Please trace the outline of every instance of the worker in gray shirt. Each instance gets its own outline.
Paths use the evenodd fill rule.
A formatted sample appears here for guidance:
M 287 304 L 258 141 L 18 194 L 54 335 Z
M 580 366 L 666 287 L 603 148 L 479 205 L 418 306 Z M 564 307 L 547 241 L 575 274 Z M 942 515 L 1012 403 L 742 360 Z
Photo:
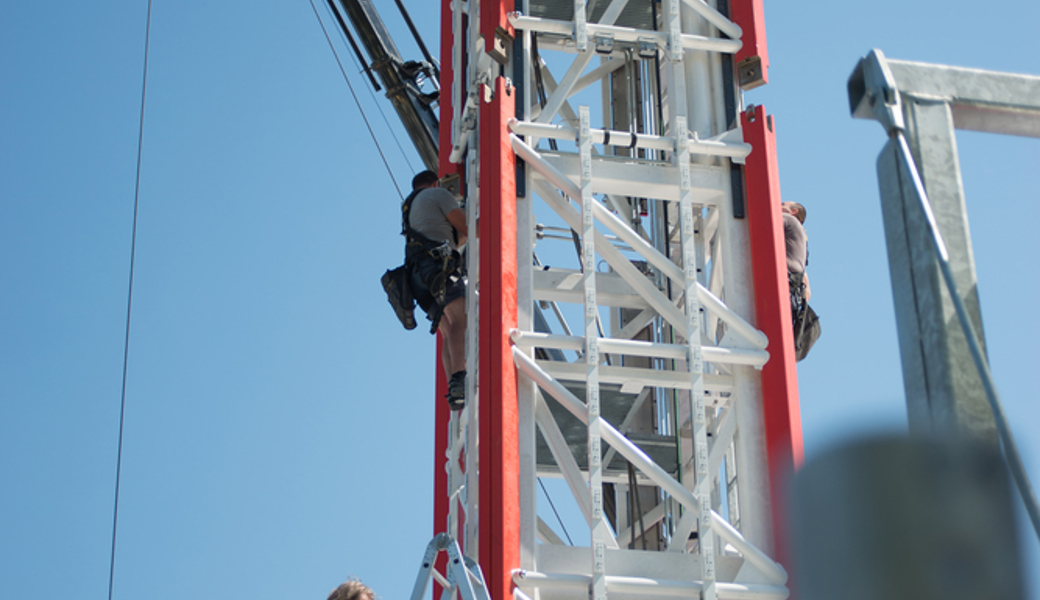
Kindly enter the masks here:
M 466 369 L 465 342 L 467 323 L 465 301 L 466 280 L 460 271 L 461 263 L 458 250 L 465 242 L 468 233 L 465 213 L 451 192 L 439 187 L 438 175 L 431 171 L 423 171 L 414 177 L 412 183 L 413 190 L 403 204 L 403 229 L 407 238 L 406 261 L 411 277 L 410 281 L 415 299 L 432 322 L 431 332 L 440 331 L 442 335 L 442 363 L 449 381 L 447 398 L 451 408 L 456 411 L 464 406 Z
M 784 233 L 788 273 L 795 276 L 801 274 L 801 280 L 805 287 L 805 300 L 809 301 L 810 293 L 808 276 L 806 272 L 806 267 L 808 255 L 807 248 L 807 235 L 803 226 L 806 216 L 806 208 L 797 202 L 784 202 L 781 206 L 783 217 Z

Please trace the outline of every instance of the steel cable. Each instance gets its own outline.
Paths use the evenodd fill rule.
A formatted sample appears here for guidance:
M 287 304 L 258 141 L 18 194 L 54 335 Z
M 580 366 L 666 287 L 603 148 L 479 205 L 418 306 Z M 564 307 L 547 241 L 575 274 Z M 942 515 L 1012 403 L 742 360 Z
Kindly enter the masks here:
M 359 72 L 365 72 L 373 86 L 367 89 L 374 105 L 380 114 L 385 125 L 407 165 L 410 172 L 415 173 L 415 169 L 403 148 L 397 135 L 390 123 L 383 109 L 374 92 L 382 89 L 376 81 L 369 66 L 364 63 L 364 59 L 345 22 L 342 17 L 336 10 L 332 0 L 328 0 L 328 7 L 340 28 L 342 36 L 354 50 L 354 55 L 352 59 Z
M 552 510 L 564 534 L 568 541 L 569 545 L 573 546 L 573 542 L 547 490 L 541 478 L 538 478 L 538 482 L 549 503 Z
M 138 143 L 136 165 L 135 185 L 127 301 L 127 314 L 126 318 L 119 421 L 113 515 L 108 596 L 109 600 L 113 597 L 119 502 L 121 475 L 121 462 L 123 446 L 129 350 L 130 340 L 134 273 L 142 159 L 143 149 L 143 136 L 146 100 L 152 0 L 148 0 L 147 8 L 145 41 Z
M 321 19 L 313 0 L 309 0 L 311 6 L 327 41 L 332 51 L 352 97 L 373 140 L 382 161 L 396 189 L 403 202 L 404 197 L 390 167 L 390 166 L 361 105 L 353 87 L 348 77 L 342 62 L 323 22 Z

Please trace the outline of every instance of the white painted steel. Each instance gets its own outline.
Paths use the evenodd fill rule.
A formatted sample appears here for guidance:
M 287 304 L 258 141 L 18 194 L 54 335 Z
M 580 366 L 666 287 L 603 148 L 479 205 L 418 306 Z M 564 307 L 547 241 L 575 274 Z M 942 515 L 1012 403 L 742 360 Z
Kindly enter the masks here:
M 539 517 L 537 517 L 537 537 L 540 542 L 548 544 L 559 545 L 565 545 L 566 543 L 563 539 L 558 536 L 552 528 Z
M 559 559 L 564 573 L 578 576 L 573 595 L 545 592 L 540 600 L 603 598 L 605 594 L 769 598 L 786 598 L 784 570 L 747 540 L 772 542 L 759 533 L 771 529 L 764 470 L 755 470 L 764 459 L 760 420 L 761 392 L 757 371 L 768 359 L 765 336 L 754 327 L 745 224 L 732 214 L 731 164 L 741 163 L 750 151 L 739 129 L 726 130 L 733 116 L 723 111 L 721 53 L 732 53 L 740 47 L 740 29 L 713 8 L 714 0 L 664 0 L 658 23 L 665 31 L 645 31 L 613 25 L 625 3 L 613 1 L 598 24 L 587 20 L 601 9 L 577 0 L 569 22 L 510 15 L 529 62 L 535 36 L 541 49 L 576 53 L 573 59 L 537 65 L 549 96 L 544 110 L 537 105 L 532 69 L 518 74 L 507 65 L 501 74 L 523 80 L 518 116 L 511 124 L 513 150 L 525 161 L 524 212 L 535 192 L 575 234 L 583 270 L 561 262 L 551 247 L 572 239 L 567 232 L 517 233 L 546 247 L 555 269 L 532 269 L 521 303 L 548 302 L 568 331 L 559 303 L 571 303 L 567 314 L 585 313 L 583 337 L 534 332 L 523 322 L 512 334 L 517 367 L 588 425 L 589 487 L 579 485 L 582 472 L 560 431 L 537 391 L 534 416 L 556 465 L 537 464 L 536 474 L 564 477 L 587 518 L 607 482 L 615 483 L 615 524 L 622 533 L 604 538 L 594 530 L 604 519 L 590 518 L 590 548 L 559 548 L 563 542 L 535 517 L 521 519 L 542 542 L 533 554 L 542 571 Z M 680 453 L 677 475 L 671 475 L 621 433 L 673 435 Z M 617 428 L 597 416 L 598 384 L 619 385 L 625 393 L 624 419 Z M 663 550 L 668 544 L 679 553 L 610 550 L 604 564 L 601 552 L 631 543 L 634 525 L 647 550 Z M 712 508 L 721 501 L 714 479 L 725 472 L 727 514 L 742 530 L 733 527 Z M 619 455 L 637 467 L 636 481 L 626 481 L 623 472 L 603 471 Z M 586 105 L 595 92 L 577 92 L 599 81 L 602 106 L 574 111 L 569 101 Z M 642 575 L 644 566 L 656 574 L 648 587 L 618 575 Z M 579 361 L 534 360 L 536 347 L 558 358 L 577 353 Z M 574 399 L 560 381 L 582 385 L 588 401 Z M 702 519 L 700 542 L 686 543 L 694 517 Z M 610 312 L 611 337 L 606 337 L 596 321 Z M 535 264 L 533 248 L 529 257 L 519 252 L 518 265 Z M 557 79 L 547 64 L 562 65 L 566 73 Z M 779 584 L 743 588 L 733 581 Z M 589 119 L 598 113 L 604 118 L 600 128 L 593 128 Z M 763 506 L 733 508 L 740 498 Z M 598 439 L 609 443 L 605 456 L 597 451 Z M 687 571 L 668 571 L 678 558 Z M 688 115 L 690 134 L 678 125 Z M 610 268 L 597 274 L 596 259 Z M 690 578 L 671 589 L 669 579 L 685 579 Z M 665 52 L 652 58 L 647 49 Z M 663 109 L 652 104 L 667 99 Z
M 588 35 L 592 36 L 601 35 L 613 36 L 615 40 L 630 43 L 637 43 L 643 41 L 652 41 L 660 47 L 667 47 L 669 37 L 663 32 L 589 23 L 587 27 Z M 508 19 L 516 29 L 526 29 L 534 32 L 564 35 L 570 36 L 573 32 L 572 22 L 534 17 L 523 16 L 513 12 Z M 680 38 L 681 47 L 690 50 L 701 50 L 733 54 L 740 50 L 742 45 L 740 41 L 689 34 L 682 34 Z
M 600 338 L 599 347 L 604 354 L 618 354 L 644 356 L 682 360 L 686 359 L 687 347 L 676 344 L 665 344 L 641 341 L 609 338 Z M 735 348 L 704 346 L 702 351 L 704 361 L 728 364 L 738 364 L 762 367 L 770 356 L 767 351 Z M 523 347 L 536 347 L 566 350 L 580 350 L 582 341 L 580 337 L 514 330 L 512 338 L 517 345 Z
M 537 515 L 537 412 L 538 392 L 535 383 L 517 379 L 518 410 L 519 500 L 520 522 L 520 568 L 532 568 L 536 567 L 537 549 L 539 538 L 548 543 L 563 543 L 557 536 L 554 540 L 543 536 L 541 519 Z M 534 255 L 534 235 L 533 194 L 518 195 L 516 208 L 517 222 L 516 231 L 517 263 L 517 326 L 522 330 L 532 330 L 534 326 L 533 269 L 525 268 Z M 529 32 L 521 32 L 521 73 L 514 74 L 522 89 L 531 89 L 532 80 L 531 71 L 532 57 Z M 529 189 L 529 176 L 526 171 L 518 177 L 517 184 L 521 190 Z M 531 96 L 523 93 L 520 114 L 529 114 Z
M 599 336 L 598 332 L 599 310 L 596 297 L 595 222 L 592 209 L 594 201 L 591 189 L 592 170 L 591 159 L 590 115 L 588 105 L 579 107 L 580 129 L 579 141 L 581 160 L 581 204 L 582 208 L 581 261 L 583 273 L 584 309 L 584 356 L 586 369 L 585 380 L 588 433 L 588 482 L 591 499 L 591 516 L 589 520 L 592 550 L 590 600 L 606 600 L 606 585 L 605 581 L 607 525 L 603 505 L 602 458 L 600 429 L 604 421 L 601 417 L 599 378 L 600 358 L 598 346 Z M 574 0 L 582 5 L 582 14 L 584 10 L 584 0 Z
M 453 446 L 457 444 L 462 452 L 465 483 L 460 500 L 461 506 L 465 508 L 465 536 L 461 543 L 464 552 L 469 556 L 478 556 L 479 500 L 479 452 L 468 450 L 478 448 L 479 416 L 479 309 L 480 240 L 476 234 L 480 210 L 480 197 L 479 182 L 478 178 L 468 178 L 466 198 L 467 229 L 471 234 L 466 243 L 467 270 L 466 307 L 467 328 L 465 349 L 467 374 L 466 381 L 466 407 L 458 417 L 464 425 L 457 439 L 452 441 Z M 466 168 L 476 170 L 479 160 L 479 142 L 466 147 Z M 476 65 L 471 65 L 470 77 L 474 76 Z M 454 533 L 458 531 L 454 524 L 448 531 Z
M 476 118 L 475 114 L 478 106 L 478 97 L 475 90 L 466 96 L 466 101 L 458 121 L 453 123 L 453 145 L 448 161 L 456 165 L 462 161 L 475 130 L 471 123 L 468 127 L 466 124 Z
M 536 412 L 537 424 L 575 500 L 587 523 L 592 521 L 592 502 L 589 488 L 575 459 L 549 408 L 540 396 L 537 401 Z
M 625 418 L 618 428 L 621 433 L 626 435 L 629 433 L 632 423 L 639 413 L 649 396 L 651 388 L 643 388 L 638 394 L 634 402 L 633 401 Z M 610 447 L 604 457 L 604 463 L 609 465 L 613 460 L 617 452 L 614 448 Z
M 453 152 L 460 145 L 462 136 L 463 92 L 465 88 L 465 78 L 458 76 L 453 78 L 451 91 L 452 107 L 452 136 Z M 454 40 L 464 40 L 462 24 L 463 20 L 462 0 L 454 0 L 450 5 L 452 13 L 452 35 Z M 466 46 L 462 43 L 454 43 L 452 51 L 452 69 L 454 74 L 462 74 L 463 53 Z
M 582 274 L 578 271 L 551 268 L 537 271 L 533 276 L 535 300 L 581 304 L 584 300 L 581 286 Z M 649 304 L 623 279 L 617 275 L 609 273 L 596 273 L 597 287 L 600 292 L 597 296 L 601 306 L 608 306 L 643 309 Z
M 700 504 L 697 498 L 646 455 L 639 447 L 622 435 L 610 423 L 601 423 L 602 438 L 661 488 L 690 510 L 700 512 Z M 718 529 L 718 534 L 774 583 L 783 584 L 787 579 L 786 571 L 762 551 L 748 543 L 739 532 L 715 512 L 711 511 L 712 526 Z M 520 370 L 556 399 L 577 418 L 587 423 L 588 413 L 583 403 L 526 355 L 514 347 L 513 352 L 514 361 Z
M 722 423 L 722 426 L 717 428 L 710 454 L 708 458 L 708 472 L 713 473 L 718 473 L 722 463 L 732 443 L 734 435 L 737 429 L 737 419 L 735 414 L 735 409 L 732 405 L 722 413 L 719 419 Z
M 672 370 L 637 367 L 615 366 L 600 366 L 600 379 L 602 383 L 627 386 L 629 393 L 636 393 L 644 387 L 657 387 L 684 390 L 690 390 L 690 378 L 687 370 Z M 579 364 L 545 360 L 535 360 L 537 364 L 556 379 L 568 381 L 583 381 L 584 371 Z M 713 394 L 732 394 L 735 388 L 732 376 L 720 374 L 704 375 L 704 391 Z M 728 398 L 720 398 L 719 402 L 729 402 Z
M 573 0 L 573 15 L 574 23 L 573 32 L 575 43 L 575 48 L 578 52 L 585 53 L 588 48 L 588 37 L 585 0 Z
M 594 129 L 591 133 L 592 141 L 597 144 L 606 144 L 617 147 L 634 147 L 672 151 L 677 143 L 673 137 L 653 135 L 602 129 Z M 741 141 L 725 141 L 733 136 L 728 133 L 709 139 L 689 138 L 687 145 L 690 153 L 708 156 L 723 156 L 731 158 L 744 158 L 753 150 L 750 145 Z M 518 135 L 530 135 L 542 138 L 572 141 L 578 139 L 578 130 L 563 123 L 550 124 L 537 122 L 524 122 L 514 119 L 509 122 L 510 130 Z
M 666 257 L 643 240 L 613 215 L 600 206 L 596 213 L 597 218 L 621 239 L 628 243 L 663 273 L 678 283 L 683 283 L 683 272 Z M 696 289 L 698 298 L 707 308 L 717 315 L 729 326 L 755 348 L 764 349 L 768 343 L 766 336 L 741 317 L 726 307 L 724 303 L 699 284 Z M 570 197 L 580 197 L 580 193 L 569 179 L 549 164 L 533 149 L 513 134 L 511 139 L 514 150 L 548 181 Z M 639 274 L 640 283 L 632 287 L 646 291 L 639 293 L 685 337 L 686 331 L 685 317 L 666 301 L 650 297 L 660 293 L 657 289 L 645 282 L 645 277 Z M 577 212 L 550 190 L 541 195 L 573 229 L 577 224 Z M 622 272 L 632 272 L 619 264 L 629 264 L 628 260 L 615 251 L 601 247 L 601 254 L 628 282 L 633 283 Z
M 518 587 L 514 587 L 512 592 L 515 600 L 534 600 L 526 594 Z
M 654 286 L 634 265 L 605 239 L 599 239 L 597 246 L 600 250 L 600 254 L 617 273 L 637 291 L 654 309 L 683 335 L 685 336 L 686 329 L 684 316 L 659 289 Z M 572 227 L 579 224 L 573 222 L 576 212 L 550 190 L 541 194 L 544 200 L 562 216 Z M 604 237 L 597 231 L 594 235 L 599 238 Z
M 593 160 L 593 192 L 599 194 L 652 198 L 658 200 L 678 201 L 677 191 L 672 183 L 674 167 L 670 163 L 657 160 L 613 156 L 597 155 Z M 721 168 L 705 165 L 695 169 L 695 184 L 700 200 L 705 204 L 715 204 L 722 200 L 721 186 L 723 174 Z M 548 150 L 540 153 L 545 162 L 569 179 L 576 180 L 579 167 L 579 157 L 573 153 Z
M 587 73 L 577 80 L 570 92 L 569 96 L 571 96 L 596 82 L 600 82 L 603 78 L 625 65 L 625 60 L 615 58 L 610 60 L 606 61 L 598 67 Z
M 548 122 L 552 120 L 563 105 L 585 68 L 594 56 L 595 52 L 589 52 L 580 44 L 577 49 L 581 52 L 575 59 L 560 84 L 553 92 L 536 120 L 540 122 Z M 580 0 L 575 0 L 575 13 L 580 14 L 581 23 L 577 21 L 568 28 L 567 35 L 573 33 L 577 36 L 576 45 L 582 41 L 587 42 L 587 35 L 596 35 L 595 26 L 584 24 L 584 3 Z M 612 0 L 602 18 L 604 23 L 609 24 L 613 23 L 620 14 L 628 0 Z
M 686 508 L 697 513 L 698 540 L 703 586 L 701 593 L 702 600 L 716 600 L 716 585 L 715 544 L 712 518 L 715 514 L 711 509 L 711 475 L 707 469 L 708 450 L 706 410 L 704 392 L 704 365 L 701 346 L 701 308 L 698 299 L 698 279 L 693 204 L 690 179 L 690 150 L 681 142 L 687 138 L 687 109 L 684 96 L 686 85 L 684 74 L 683 50 L 678 46 L 680 26 L 680 0 L 666 0 L 665 5 L 665 17 L 668 23 L 669 63 L 665 68 L 670 86 L 671 125 L 676 141 L 672 157 L 679 174 L 677 181 L 680 195 L 679 210 L 684 293 L 688 332 L 686 336 L 688 347 L 687 366 L 689 370 L 692 425 L 696 475 L 694 490 L 697 505 Z M 684 536 L 684 528 L 678 528 L 678 535 Z
M 641 331 L 650 326 L 656 317 L 656 315 L 652 309 L 647 308 L 634 317 L 623 327 L 613 334 L 614 339 L 631 339 Z
M 742 38 L 742 30 L 739 25 L 732 22 L 703 0 L 683 0 L 683 3 L 717 28 L 724 34 L 735 40 Z
M 479 453 L 475 450 L 478 446 L 479 420 L 479 325 L 478 296 L 480 265 L 479 261 L 480 249 L 479 238 L 475 235 L 480 212 L 480 191 L 478 177 L 468 177 L 466 181 L 466 199 L 467 229 L 473 234 L 467 241 L 467 271 L 469 278 L 466 292 L 467 328 L 465 349 L 467 374 L 466 383 L 466 408 L 460 413 L 453 414 L 451 420 L 461 423 L 457 437 L 449 438 L 451 452 L 461 453 L 462 460 L 451 463 L 453 468 L 462 470 L 465 482 L 456 501 L 464 510 L 464 534 L 460 540 L 462 551 L 469 557 L 479 556 Z M 461 126 L 467 131 L 461 139 L 457 139 L 453 151 L 466 166 L 463 172 L 478 173 L 480 144 L 474 132 L 479 130 L 477 104 L 482 82 L 492 62 L 486 53 L 473 51 L 483 45 L 478 28 L 466 26 L 461 19 L 457 26 L 456 51 L 460 53 L 459 68 L 455 72 L 455 78 L 466 92 L 468 111 L 463 112 Z M 480 22 L 480 2 L 466 2 L 461 4 L 468 23 Z M 458 534 L 459 526 L 454 521 L 447 531 L 454 535 Z
M 664 580 L 648 578 L 613 576 L 606 576 L 606 585 L 609 593 L 656 597 L 668 597 L 689 599 L 693 595 L 699 595 L 703 590 L 701 583 L 694 581 Z M 589 577 L 580 575 L 559 574 L 523 571 L 514 571 L 513 581 L 521 588 L 580 592 L 589 586 Z M 783 586 L 756 584 L 717 583 L 718 598 L 726 600 L 784 600 L 790 596 L 788 590 Z
M 642 520 L 641 529 L 650 529 L 657 523 L 661 521 L 667 516 L 666 512 L 669 507 L 664 503 L 660 503 L 642 516 Z M 634 531 L 638 518 L 635 523 L 631 523 L 626 529 L 618 533 L 617 537 L 619 545 L 627 546 L 634 538 L 635 533 Z
M 690 537 L 698 523 L 698 513 L 686 509 L 680 516 L 673 528 L 672 535 L 667 547 L 667 552 L 676 553 L 686 552 L 691 545 Z

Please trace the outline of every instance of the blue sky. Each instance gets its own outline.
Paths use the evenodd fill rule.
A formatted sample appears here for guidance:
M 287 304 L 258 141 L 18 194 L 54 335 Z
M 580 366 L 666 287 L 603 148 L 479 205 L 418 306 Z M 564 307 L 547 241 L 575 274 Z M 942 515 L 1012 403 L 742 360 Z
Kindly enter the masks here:
M 434 338 L 398 326 L 376 283 L 383 270 L 400 262 L 398 195 L 367 134 L 308 2 L 159 2 L 154 5 L 141 180 L 115 586 L 115 598 L 319 598 L 352 573 L 389 599 L 407 596 L 432 529 Z M 4 3 L 0 8 L 0 463 L 0 598 L 42 598 L 70 588 L 88 599 L 107 594 L 140 101 L 146 1 L 93 3 Z M 807 457 L 867 432 L 905 428 L 903 393 L 874 162 L 885 140 L 880 125 L 849 118 L 844 84 L 859 57 L 876 46 L 893 58 L 1040 75 L 1039 6 L 1025 0 L 1011 0 L 995 10 L 964 1 L 880 0 L 868 5 L 815 1 L 766 4 L 771 84 L 745 96 L 776 116 L 782 196 L 808 206 L 814 304 L 823 319 L 824 336 L 799 370 Z M 961 132 L 958 140 L 992 369 L 1032 480 L 1040 482 L 1040 414 L 1036 315 L 1040 141 Z M 383 98 L 369 94 L 364 81 L 347 67 L 402 187 L 420 166 Z M 430 48 L 436 48 L 437 7 L 407 2 Z M 407 56 L 418 57 L 391 2 L 383 14 Z M 1025 539 L 1035 598 L 1040 596 L 1037 541 Z M 407 152 L 392 142 L 387 122 Z

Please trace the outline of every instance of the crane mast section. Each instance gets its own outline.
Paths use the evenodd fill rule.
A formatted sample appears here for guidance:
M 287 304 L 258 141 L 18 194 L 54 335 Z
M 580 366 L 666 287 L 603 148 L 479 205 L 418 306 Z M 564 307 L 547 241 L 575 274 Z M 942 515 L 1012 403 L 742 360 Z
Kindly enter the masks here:
M 772 119 L 760 108 L 741 111 L 741 91 L 766 83 L 768 62 L 760 0 L 521 0 L 443 0 L 442 42 L 442 135 L 440 173 L 460 173 L 471 230 L 479 232 L 469 249 L 469 373 L 475 383 L 460 414 L 439 413 L 448 473 L 451 510 L 437 509 L 436 527 L 460 536 L 461 551 L 480 564 L 491 599 L 604 600 L 615 594 L 713 598 L 785 598 L 787 575 L 782 563 L 782 480 L 801 461 L 801 437 L 776 170 Z M 562 479 L 584 519 L 583 533 L 550 522 L 534 490 L 553 479 Z

